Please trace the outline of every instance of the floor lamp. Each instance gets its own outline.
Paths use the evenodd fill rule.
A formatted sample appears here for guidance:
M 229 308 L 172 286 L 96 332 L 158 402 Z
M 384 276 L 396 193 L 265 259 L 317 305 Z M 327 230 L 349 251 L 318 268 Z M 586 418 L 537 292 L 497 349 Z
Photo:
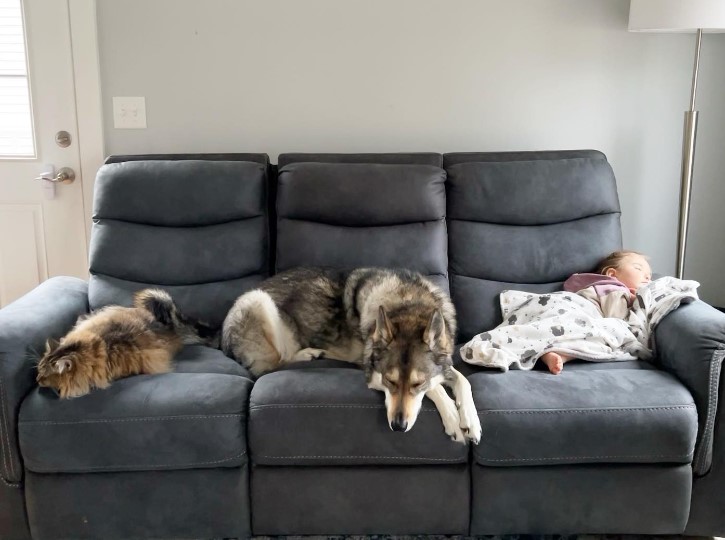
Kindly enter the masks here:
M 698 111 L 695 110 L 695 104 L 702 32 L 725 32 L 725 0 L 630 0 L 629 30 L 651 32 L 697 32 L 695 54 L 689 110 L 685 112 L 682 154 L 677 250 L 676 277 L 683 278 L 692 181 L 694 162 Z

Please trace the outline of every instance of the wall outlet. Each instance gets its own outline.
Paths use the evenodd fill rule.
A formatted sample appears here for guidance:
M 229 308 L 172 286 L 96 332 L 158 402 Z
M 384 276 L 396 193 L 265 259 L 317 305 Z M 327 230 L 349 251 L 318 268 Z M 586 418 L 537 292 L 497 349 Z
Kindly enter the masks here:
M 144 129 L 147 127 L 146 118 L 145 97 L 113 97 L 113 109 L 114 127 L 120 129 Z

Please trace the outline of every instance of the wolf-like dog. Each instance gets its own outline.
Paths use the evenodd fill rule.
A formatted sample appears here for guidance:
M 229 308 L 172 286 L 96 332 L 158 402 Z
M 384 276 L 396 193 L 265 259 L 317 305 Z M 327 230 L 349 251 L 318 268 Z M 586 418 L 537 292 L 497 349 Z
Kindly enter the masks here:
M 259 287 L 239 297 L 227 315 L 222 328 L 222 350 L 258 376 L 292 362 L 324 357 L 353 362 L 363 367 L 369 388 L 384 392 L 389 426 L 393 431 L 408 431 L 414 426 L 425 395 L 433 401 L 441 415 L 446 433 L 457 442 L 480 441 L 481 429 L 468 380 L 452 366 L 456 326 L 455 309 L 448 295 L 426 278 L 413 271 L 363 268 L 348 272 L 319 268 L 296 268 L 276 275 L 263 282 Z M 451 388 L 456 402 L 450 398 L 443 385 Z

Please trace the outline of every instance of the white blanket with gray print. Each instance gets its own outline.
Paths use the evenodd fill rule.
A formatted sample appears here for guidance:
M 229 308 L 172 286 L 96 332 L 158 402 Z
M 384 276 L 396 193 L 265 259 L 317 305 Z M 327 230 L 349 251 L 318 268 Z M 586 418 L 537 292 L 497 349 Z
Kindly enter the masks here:
M 542 355 L 551 351 L 590 361 L 616 361 L 651 358 L 652 354 L 652 342 L 653 330 L 663 317 L 680 305 L 697 299 L 698 282 L 664 276 L 638 289 L 636 297 L 626 319 L 604 318 L 595 303 L 575 293 L 563 292 L 540 294 L 505 289 L 500 295 L 503 322 L 495 329 L 479 334 L 461 348 L 462 357 L 467 363 L 506 370 L 511 368 L 530 370 Z

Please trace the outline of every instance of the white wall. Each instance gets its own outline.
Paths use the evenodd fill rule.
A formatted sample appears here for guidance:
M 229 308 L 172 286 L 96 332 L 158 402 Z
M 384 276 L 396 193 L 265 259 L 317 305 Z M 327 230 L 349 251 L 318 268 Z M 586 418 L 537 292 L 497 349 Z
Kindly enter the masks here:
M 593 148 L 605 151 L 617 175 L 622 206 L 625 247 L 649 253 L 656 272 L 674 273 L 682 119 L 688 103 L 694 45 L 693 34 L 639 34 L 626 32 L 629 0 L 206 0 L 98 0 L 100 51 L 107 153 L 190 152 L 267 152 L 275 162 L 278 153 L 292 151 L 364 152 L 371 151 L 476 151 Z M 698 106 L 701 112 L 687 277 L 702 280 L 702 297 L 725 307 L 725 287 L 718 271 L 725 265 L 725 250 L 720 248 L 725 231 L 725 213 L 719 208 L 725 200 L 725 35 L 705 35 Z M 112 126 L 111 96 L 146 96 L 148 130 L 117 130 Z

